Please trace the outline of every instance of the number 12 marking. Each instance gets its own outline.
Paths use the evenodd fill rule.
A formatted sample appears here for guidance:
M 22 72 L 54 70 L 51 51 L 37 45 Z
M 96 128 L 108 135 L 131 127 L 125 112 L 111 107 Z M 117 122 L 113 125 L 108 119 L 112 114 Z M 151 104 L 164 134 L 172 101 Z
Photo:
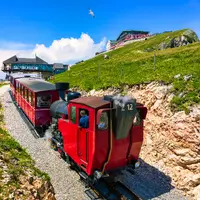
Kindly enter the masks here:
M 133 110 L 133 104 L 127 104 L 128 110 Z

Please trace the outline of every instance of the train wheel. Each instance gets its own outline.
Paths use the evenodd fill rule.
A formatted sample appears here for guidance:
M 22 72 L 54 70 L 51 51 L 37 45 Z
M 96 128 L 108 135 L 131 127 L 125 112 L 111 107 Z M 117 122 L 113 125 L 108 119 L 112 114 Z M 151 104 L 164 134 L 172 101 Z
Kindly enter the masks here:
M 64 152 L 62 151 L 60 154 L 62 159 L 69 164 L 71 163 L 70 160 L 69 156 Z
M 50 145 L 50 146 L 53 150 L 58 151 L 57 145 L 55 144 L 56 143 L 51 140 Z

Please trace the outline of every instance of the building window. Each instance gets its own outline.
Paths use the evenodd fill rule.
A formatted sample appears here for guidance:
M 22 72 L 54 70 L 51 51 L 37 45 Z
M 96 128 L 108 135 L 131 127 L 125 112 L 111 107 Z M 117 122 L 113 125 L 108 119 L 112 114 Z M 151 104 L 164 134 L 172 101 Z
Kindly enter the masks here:
M 75 125 L 76 121 L 76 108 L 77 107 L 73 106 L 71 108 L 71 117 L 72 123 L 74 123 Z
M 103 130 L 109 129 L 108 128 L 108 113 L 106 112 L 102 112 L 100 118 L 100 122 L 98 126 L 98 129 Z

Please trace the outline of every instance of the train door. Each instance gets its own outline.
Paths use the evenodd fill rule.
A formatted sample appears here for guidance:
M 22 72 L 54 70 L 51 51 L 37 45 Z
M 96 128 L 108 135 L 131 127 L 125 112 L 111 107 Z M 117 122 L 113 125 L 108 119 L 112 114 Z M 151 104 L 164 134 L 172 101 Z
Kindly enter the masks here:
M 78 122 L 79 124 L 77 132 L 77 153 L 81 161 L 85 163 L 86 165 L 88 162 L 88 156 L 89 138 L 89 133 L 90 119 L 89 121 L 90 115 L 89 110 L 84 108 L 79 108 L 78 117 L 79 121 Z

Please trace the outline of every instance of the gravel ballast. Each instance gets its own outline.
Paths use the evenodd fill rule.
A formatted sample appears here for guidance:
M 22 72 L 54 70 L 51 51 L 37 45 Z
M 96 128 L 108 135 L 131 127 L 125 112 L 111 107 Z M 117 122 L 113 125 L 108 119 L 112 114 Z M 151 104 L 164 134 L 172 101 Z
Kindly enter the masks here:
M 51 182 L 55 190 L 57 200 L 85 200 L 90 199 L 84 194 L 85 186 L 80 182 L 78 174 L 70 169 L 66 162 L 59 158 L 58 154 L 54 150 L 50 149 L 49 142 L 43 139 L 35 139 L 28 127 L 21 117 L 15 106 L 12 101 L 10 95 L 8 91 L 5 92 L 5 88 L 1 87 L 4 89 L 0 89 L 0 96 L 4 109 L 4 115 L 6 126 L 11 135 L 23 146 L 35 161 L 38 168 L 42 171 L 48 173 L 51 178 Z M 161 199 L 170 200 L 174 199 L 179 200 L 187 200 L 179 192 L 170 185 L 170 179 L 158 170 L 143 161 L 141 167 L 136 171 L 135 175 L 130 174 L 129 172 L 125 172 L 124 175 L 119 176 L 122 182 L 144 199 Z

